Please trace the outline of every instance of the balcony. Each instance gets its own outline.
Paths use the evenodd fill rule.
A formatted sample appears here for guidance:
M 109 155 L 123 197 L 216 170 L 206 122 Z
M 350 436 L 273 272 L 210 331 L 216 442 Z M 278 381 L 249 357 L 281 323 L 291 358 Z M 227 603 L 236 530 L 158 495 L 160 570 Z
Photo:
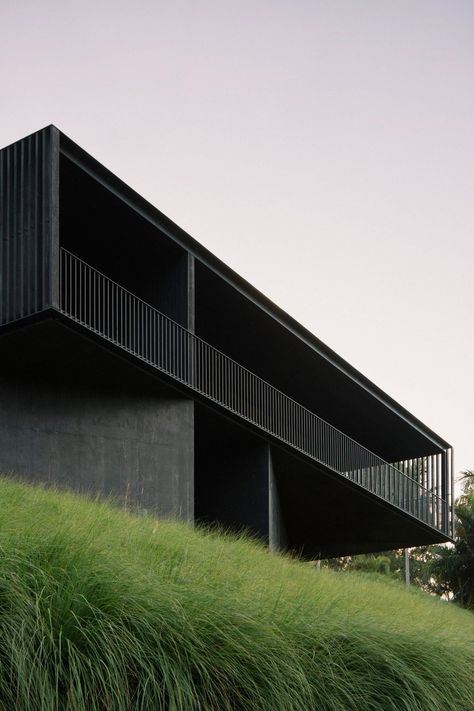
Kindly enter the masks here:
M 336 476 L 341 477 L 448 537 L 452 536 L 452 516 L 448 499 L 451 461 L 449 450 L 399 462 L 387 462 L 279 390 L 80 259 L 69 251 L 60 248 L 60 310 L 65 316 L 130 354 L 173 381 L 181 388 L 246 422 L 270 440 L 296 453 Z

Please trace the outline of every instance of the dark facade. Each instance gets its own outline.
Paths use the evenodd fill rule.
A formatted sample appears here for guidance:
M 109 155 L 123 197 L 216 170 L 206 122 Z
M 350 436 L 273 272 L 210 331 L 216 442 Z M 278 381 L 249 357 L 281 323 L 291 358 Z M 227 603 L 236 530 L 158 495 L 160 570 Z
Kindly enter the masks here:
M 131 507 L 249 530 L 276 548 L 292 549 L 305 555 L 332 555 L 381 550 L 445 541 L 452 537 L 452 461 L 450 445 L 429 429 L 59 131 L 52 125 L 0 151 L 0 471 L 12 471 L 27 479 L 59 483 L 79 490 L 112 496 Z

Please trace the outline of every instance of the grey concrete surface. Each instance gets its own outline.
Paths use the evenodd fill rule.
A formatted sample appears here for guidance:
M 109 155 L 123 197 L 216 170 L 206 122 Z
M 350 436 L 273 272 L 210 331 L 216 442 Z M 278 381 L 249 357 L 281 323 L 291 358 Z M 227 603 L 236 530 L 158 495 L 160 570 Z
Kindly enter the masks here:
M 0 472 L 13 472 L 26 480 L 53 483 L 80 491 L 111 496 L 123 506 L 191 520 L 194 516 L 194 403 L 189 400 L 135 394 L 128 389 L 87 388 L 80 385 L 8 377 L 0 380 Z

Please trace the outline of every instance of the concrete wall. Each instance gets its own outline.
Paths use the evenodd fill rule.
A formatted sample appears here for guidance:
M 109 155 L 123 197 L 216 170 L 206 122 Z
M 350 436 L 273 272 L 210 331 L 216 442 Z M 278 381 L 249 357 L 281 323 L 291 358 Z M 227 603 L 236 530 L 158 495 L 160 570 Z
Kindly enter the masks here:
M 12 471 L 29 480 L 56 483 L 77 490 L 111 495 L 128 507 L 174 515 L 192 521 L 194 512 L 194 403 L 188 400 L 134 393 L 129 390 L 86 388 L 81 385 L 51 383 L 10 377 L 0 380 L 0 472 Z

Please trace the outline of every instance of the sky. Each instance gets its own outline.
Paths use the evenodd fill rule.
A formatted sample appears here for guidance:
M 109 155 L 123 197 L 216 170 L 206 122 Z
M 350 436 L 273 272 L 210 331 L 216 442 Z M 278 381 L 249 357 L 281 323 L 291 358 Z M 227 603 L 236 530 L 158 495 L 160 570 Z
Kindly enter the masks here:
M 133 3 L 81 0 L 0 0 L 0 145 L 6 145 L 52 122 L 59 128 L 455 447 L 455 471 L 474 467 L 474 198 L 474 3 L 470 0 L 249 0 L 139 1 Z

